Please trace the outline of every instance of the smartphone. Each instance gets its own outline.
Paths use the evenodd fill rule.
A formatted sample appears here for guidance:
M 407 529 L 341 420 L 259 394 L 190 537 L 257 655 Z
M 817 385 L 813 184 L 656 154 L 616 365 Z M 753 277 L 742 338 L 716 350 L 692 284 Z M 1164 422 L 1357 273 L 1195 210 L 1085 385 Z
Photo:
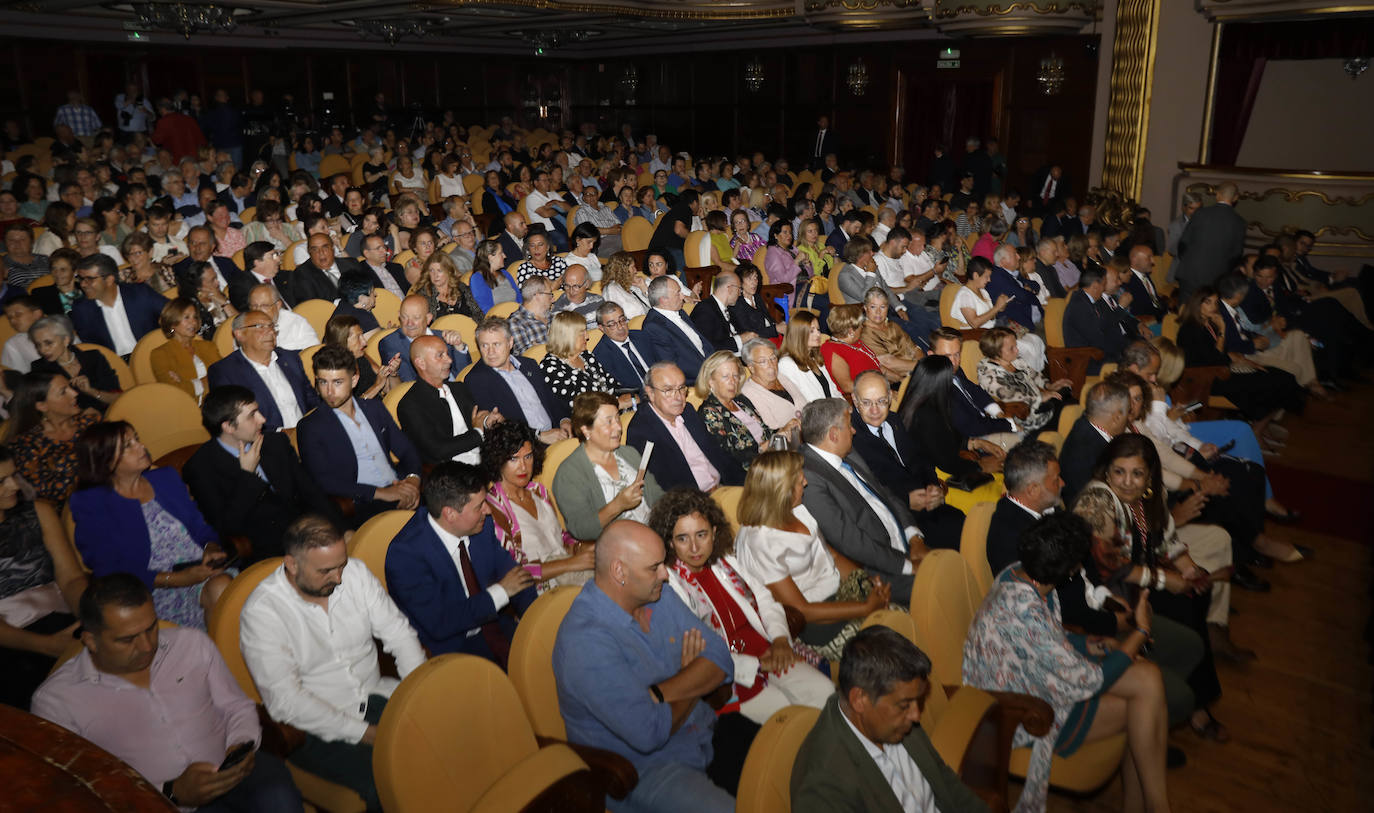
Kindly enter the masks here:
M 1205 405 L 1201 402 L 1197 401 L 1187 405 L 1184 409 L 1184 413 L 1191 413 L 1200 409 Z
M 1232 450 L 1236 446 L 1236 441 L 1233 439 L 1219 447 L 1217 451 L 1218 455 L 1224 454 Z
M 200 559 L 196 559 L 179 562 L 172 565 L 171 570 L 173 572 L 177 572 L 201 565 L 203 561 Z
M 244 761 L 254 750 L 254 744 L 250 741 L 239 744 L 228 753 L 218 769 L 220 771 L 224 771 L 233 767 Z
M 542 579 L 542 564 L 538 563 L 529 563 L 523 566 L 533 577 L 537 581 Z

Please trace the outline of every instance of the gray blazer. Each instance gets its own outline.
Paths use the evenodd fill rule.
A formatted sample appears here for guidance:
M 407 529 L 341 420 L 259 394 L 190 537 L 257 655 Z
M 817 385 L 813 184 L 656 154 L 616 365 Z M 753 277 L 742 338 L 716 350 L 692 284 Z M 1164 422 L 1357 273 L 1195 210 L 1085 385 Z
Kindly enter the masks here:
M 890 307 L 896 310 L 904 310 L 906 306 L 897 293 L 893 291 L 880 275 L 869 276 L 852 264 L 846 263 L 837 274 L 836 282 L 847 304 L 862 304 L 864 295 L 870 287 L 879 287 L 886 293 Z
M 892 586 L 892 600 L 909 605 L 914 576 L 903 572 L 907 558 L 890 545 L 888 534 L 881 520 L 870 508 L 865 498 L 839 472 L 807 445 L 802 445 L 807 484 L 803 494 L 803 504 L 816 519 L 823 539 L 842 554 L 856 562 L 870 574 L 880 576 Z M 885 487 L 858 454 L 852 452 L 845 459 L 891 509 L 902 529 L 917 525 L 907 505 Z
M 609 503 L 603 493 L 592 463 L 586 453 L 584 442 L 559 465 L 553 480 L 553 496 L 564 519 L 566 530 L 575 538 L 585 541 L 597 540 L 603 527 L 598 519 L 598 512 Z M 652 474 L 646 471 L 644 485 L 644 502 L 651 507 L 663 496 L 663 491 Z M 641 461 L 640 452 L 627 445 L 623 445 L 615 452 L 621 459 L 637 469 Z

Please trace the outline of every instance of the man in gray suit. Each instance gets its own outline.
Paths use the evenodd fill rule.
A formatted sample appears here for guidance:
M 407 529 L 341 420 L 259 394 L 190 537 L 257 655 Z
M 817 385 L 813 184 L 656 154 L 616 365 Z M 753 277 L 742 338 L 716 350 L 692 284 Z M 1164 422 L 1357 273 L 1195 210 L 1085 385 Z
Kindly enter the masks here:
M 928 350 L 928 336 L 931 330 L 939 326 L 938 316 L 925 309 L 920 313 L 908 312 L 907 302 L 891 288 L 878 271 L 872 240 L 856 236 L 848 241 L 844 250 L 845 264 L 834 277 L 845 303 L 862 305 L 869 290 L 875 288 L 880 289 L 886 296 L 891 309 L 890 318 L 903 329 L 922 350 Z
M 890 585 L 893 601 L 909 605 L 915 568 L 929 550 L 905 502 L 891 493 L 857 454 L 851 454 L 855 430 L 849 418 L 850 406 L 841 398 L 814 400 L 803 408 L 801 418 L 802 452 L 807 483 L 803 495 L 803 504 L 818 521 L 821 534 L 835 549 Z
M 1200 209 L 1189 221 L 1179 241 L 1176 277 L 1185 296 L 1193 290 L 1212 284 L 1230 269 L 1230 262 L 1243 254 L 1246 225 L 1244 218 L 1235 211 L 1234 205 L 1238 197 L 1238 190 L 1234 183 L 1225 182 L 1216 187 L 1216 204 Z

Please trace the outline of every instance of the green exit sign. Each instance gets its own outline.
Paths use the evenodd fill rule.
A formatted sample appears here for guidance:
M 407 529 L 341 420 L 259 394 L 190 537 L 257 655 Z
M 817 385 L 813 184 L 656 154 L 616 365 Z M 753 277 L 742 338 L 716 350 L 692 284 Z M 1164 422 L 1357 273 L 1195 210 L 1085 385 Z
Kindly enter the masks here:
M 961 55 L 959 50 L 947 47 L 940 52 L 940 60 L 958 59 Z

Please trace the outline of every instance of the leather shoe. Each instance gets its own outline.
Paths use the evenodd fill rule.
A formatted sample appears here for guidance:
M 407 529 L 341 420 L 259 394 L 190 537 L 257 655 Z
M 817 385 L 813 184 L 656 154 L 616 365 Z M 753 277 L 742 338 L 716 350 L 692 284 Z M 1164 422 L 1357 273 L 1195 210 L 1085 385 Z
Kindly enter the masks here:
M 1231 585 L 1248 591 L 1265 593 L 1271 591 L 1271 583 L 1259 577 L 1247 568 L 1238 567 L 1231 577 Z
M 1278 522 L 1289 523 L 1294 523 L 1298 522 L 1302 519 L 1302 515 L 1300 511 L 1289 510 L 1285 513 L 1275 512 L 1266 508 L 1265 512 L 1268 518 Z
M 1232 640 L 1229 633 L 1229 628 L 1218 624 L 1208 624 L 1209 640 L 1213 654 L 1218 658 L 1237 664 L 1243 664 L 1255 660 L 1257 656 L 1254 651 L 1237 646 Z
M 1256 551 L 1250 550 L 1246 559 L 1242 564 L 1263 569 L 1270 569 L 1273 565 L 1273 558 Z

